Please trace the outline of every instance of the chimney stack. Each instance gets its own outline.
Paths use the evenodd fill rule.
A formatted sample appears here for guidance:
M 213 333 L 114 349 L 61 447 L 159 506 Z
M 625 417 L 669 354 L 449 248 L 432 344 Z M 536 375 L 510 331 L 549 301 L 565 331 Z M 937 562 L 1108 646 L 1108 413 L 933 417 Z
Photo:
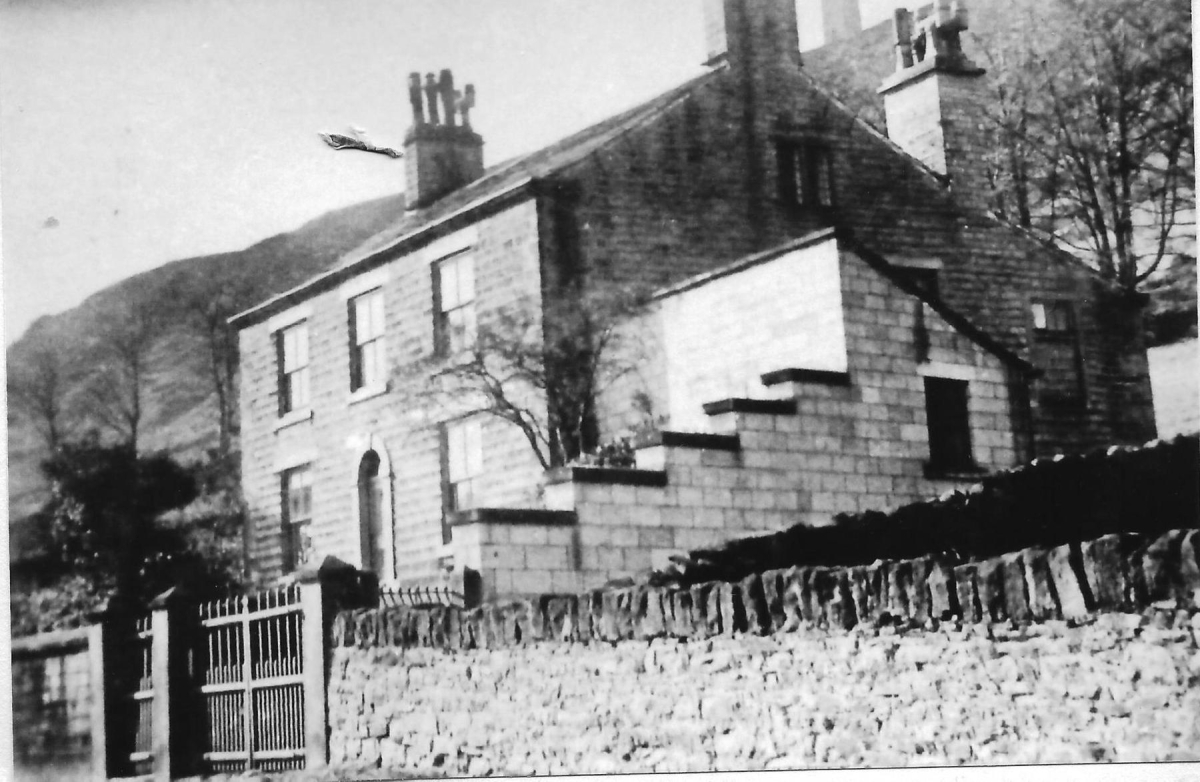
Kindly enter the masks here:
M 422 83 L 420 73 L 409 74 L 409 98 L 412 109 L 412 124 L 404 140 L 406 167 L 406 200 L 408 209 L 421 209 L 479 177 L 483 174 L 482 138 L 470 128 L 469 111 L 474 106 L 475 92 L 473 85 L 467 85 L 463 94 L 455 90 L 451 70 L 445 69 L 437 76 L 429 72 Z
M 797 68 L 800 63 L 798 27 L 795 0 L 704 0 L 705 27 L 708 58 L 705 64 L 712 66 L 727 62 L 734 68 L 759 71 L 783 64 Z
M 877 91 L 883 96 L 888 136 L 892 141 L 935 171 L 948 176 L 956 201 L 980 209 L 987 209 L 991 202 L 991 189 L 985 161 L 991 146 L 984 121 L 984 72 L 963 53 L 961 33 L 968 29 L 968 15 L 964 0 L 935 0 L 918 17 L 903 8 L 894 11 L 893 24 L 896 70 Z

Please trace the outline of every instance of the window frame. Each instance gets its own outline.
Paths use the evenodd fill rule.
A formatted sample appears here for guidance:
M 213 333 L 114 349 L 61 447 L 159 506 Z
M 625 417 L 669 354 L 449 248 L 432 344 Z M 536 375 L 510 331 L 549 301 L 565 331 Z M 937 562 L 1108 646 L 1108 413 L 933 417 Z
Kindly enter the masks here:
M 1038 393 L 1039 402 L 1061 408 L 1086 407 L 1088 394 L 1076 302 L 1068 298 L 1039 298 L 1031 299 L 1030 312 L 1032 327 L 1034 358 L 1042 350 L 1066 350 L 1070 352 L 1069 360 L 1073 369 L 1075 382 L 1070 389 L 1065 387 L 1051 388 L 1042 385 Z
M 792 208 L 810 210 L 829 210 L 835 208 L 837 202 L 834 173 L 834 156 L 831 146 L 822 140 L 806 139 L 783 139 L 778 142 L 777 151 L 780 194 L 783 201 Z
M 309 562 L 308 557 L 311 553 L 311 538 L 306 531 L 311 528 L 313 520 L 313 472 L 311 463 L 304 463 L 280 471 L 281 522 L 283 535 L 283 562 L 284 572 L 293 572 Z M 303 500 L 304 514 L 297 518 L 295 508 L 298 491 Z M 297 485 L 292 485 L 295 479 L 303 480 Z
M 306 318 L 282 327 L 275 332 L 277 379 L 278 414 L 281 418 L 311 409 L 311 358 L 308 322 Z M 296 351 L 303 353 L 303 363 L 289 368 L 289 335 L 297 335 Z
M 348 338 L 350 361 L 350 392 L 383 387 L 387 382 L 386 346 L 386 305 L 383 288 L 377 287 L 351 296 L 347 302 Z M 360 325 L 360 306 L 365 304 L 370 310 L 366 318 L 367 325 L 371 327 L 369 338 L 364 339 Z M 374 354 L 374 377 L 368 377 L 367 367 L 371 365 L 366 356 Z
M 435 350 L 437 355 L 445 357 L 459 355 L 474 348 L 478 335 L 477 292 L 474 255 L 468 249 L 438 260 L 432 266 L 435 326 Z M 469 298 L 462 295 L 463 281 L 469 281 Z M 469 274 L 464 276 L 463 269 L 469 269 Z M 456 334 L 464 334 L 460 339 L 456 339 Z
M 1078 331 L 1074 302 L 1068 299 L 1046 299 L 1038 298 L 1032 300 L 1030 308 L 1034 331 L 1039 337 L 1060 336 L 1075 336 Z M 1063 321 L 1061 325 L 1055 323 L 1059 318 L 1052 318 L 1052 313 L 1058 313 Z
M 447 513 L 454 513 L 478 507 L 476 500 L 479 479 L 484 471 L 483 434 L 482 420 L 476 416 L 445 423 L 443 430 L 445 475 L 444 488 L 444 506 Z
M 970 409 L 971 390 L 969 380 L 931 375 L 925 375 L 923 379 L 929 456 L 926 466 L 927 475 L 948 475 L 980 472 L 975 456 Z M 952 390 L 957 399 L 947 400 L 947 394 L 935 390 L 940 386 L 945 393 Z

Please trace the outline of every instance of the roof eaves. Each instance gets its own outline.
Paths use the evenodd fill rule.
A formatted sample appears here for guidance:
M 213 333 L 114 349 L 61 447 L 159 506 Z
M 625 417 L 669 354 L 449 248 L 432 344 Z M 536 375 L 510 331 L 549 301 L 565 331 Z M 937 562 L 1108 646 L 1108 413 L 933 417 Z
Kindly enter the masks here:
M 531 172 L 509 186 L 493 192 L 486 192 L 477 199 L 462 207 L 370 249 L 371 239 L 346 255 L 349 260 L 228 319 L 230 326 L 241 328 L 256 322 L 285 303 L 300 299 L 303 295 L 383 260 L 400 246 L 416 240 L 429 231 L 530 185 L 536 180 L 552 175 L 577 164 L 623 137 L 627 133 L 644 126 L 681 103 L 695 87 L 729 68 L 721 65 L 616 116 L 595 124 L 553 144 L 525 155 L 503 162 L 472 184 L 479 187 L 488 178 L 500 178 L 523 166 L 528 166 Z M 549 161 L 539 164 L 532 161 L 538 156 L 551 151 L 561 144 L 567 148 L 559 152 L 566 159 Z M 590 130 L 611 121 L 614 126 L 602 132 L 595 139 L 585 138 Z M 583 153 L 571 157 L 570 152 L 573 138 L 578 148 L 588 147 Z M 366 253 L 359 258 L 353 257 L 358 252 Z
M 861 118 L 858 114 L 809 73 L 801 71 L 801 77 L 808 81 L 811 87 L 818 92 L 874 139 L 887 147 L 892 151 L 908 159 L 915 168 L 929 179 L 944 189 L 949 181 L 947 176 L 936 171 L 904 149 L 894 141 Z
M 1019 225 L 997 215 L 991 214 L 992 218 L 1002 226 L 1035 243 L 1047 251 L 1054 257 L 1060 261 L 1090 274 L 1096 282 L 1106 285 L 1112 292 L 1122 292 L 1122 288 L 1112 280 L 1105 278 L 1098 269 L 1090 265 L 1081 258 L 1059 246 L 1054 238 L 1030 227 Z
M 398 237 L 382 247 L 364 256 L 321 273 L 304 282 L 228 319 L 228 324 L 239 329 L 253 324 L 286 303 L 300 299 L 305 294 L 366 269 L 383 260 L 394 251 L 403 246 L 418 241 L 435 229 L 478 210 L 506 196 L 510 196 L 530 187 L 534 181 L 534 177 L 525 177 L 508 187 L 488 194 L 443 216 L 422 224 L 417 228 Z

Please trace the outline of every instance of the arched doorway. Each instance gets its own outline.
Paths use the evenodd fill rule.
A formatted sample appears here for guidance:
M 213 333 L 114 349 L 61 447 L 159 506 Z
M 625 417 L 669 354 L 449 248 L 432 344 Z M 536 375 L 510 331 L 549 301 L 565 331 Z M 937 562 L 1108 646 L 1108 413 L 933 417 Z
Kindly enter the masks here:
M 385 483 L 387 476 L 381 473 L 381 458 L 375 450 L 368 450 L 359 462 L 358 474 L 359 514 L 363 569 L 371 571 L 383 580 L 392 577 L 391 568 L 390 535 L 385 534 L 390 526 L 385 499 Z

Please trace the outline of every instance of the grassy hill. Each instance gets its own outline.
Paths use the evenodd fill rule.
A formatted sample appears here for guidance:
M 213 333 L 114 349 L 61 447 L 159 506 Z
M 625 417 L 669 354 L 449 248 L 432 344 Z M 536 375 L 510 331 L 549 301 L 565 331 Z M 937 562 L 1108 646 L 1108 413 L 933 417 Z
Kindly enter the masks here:
M 129 306 L 153 303 L 163 319 L 150 356 L 142 442 L 143 450 L 165 449 L 182 458 L 194 458 L 218 443 L 215 395 L 204 358 L 184 324 L 185 312 L 174 304 L 181 294 L 208 290 L 214 280 L 224 280 L 233 310 L 240 310 L 299 283 L 334 264 L 341 254 L 361 243 L 399 217 L 405 208 L 402 194 L 369 201 L 327 213 L 291 232 L 276 235 L 241 251 L 178 260 L 124 280 L 97 293 L 72 310 L 38 319 L 8 350 L 9 379 L 37 360 L 38 351 L 50 350 L 63 359 L 65 395 L 74 411 L 68 416 L 77 432 L 93 424 L 83 390 L 100 366 L 99 336 L 107 319 Z M 10 519 L 18 520 L 40 505 L 46 493 L 39 466 L 47 448 L 32 422 L 9 407 L 9 465 Z

